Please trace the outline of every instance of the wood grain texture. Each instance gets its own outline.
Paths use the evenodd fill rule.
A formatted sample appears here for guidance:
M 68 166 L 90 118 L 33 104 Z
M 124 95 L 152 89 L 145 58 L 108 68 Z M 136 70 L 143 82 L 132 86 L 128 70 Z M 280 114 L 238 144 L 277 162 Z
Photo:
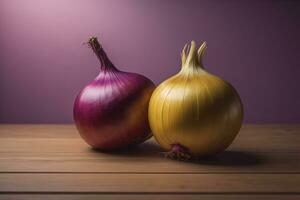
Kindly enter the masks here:
M 292 199 L 300 199 L 300 125 L 245 125 L 236 139 L 226 152 L 210 158 L 203 159 L 195 163 L 180 162 L 167 159 L 162 155 L 163 151 L 153 139 L 134 148 L 111 153 L 106 153 L 93 150 L 82 140 L 73 125 L 0 125 L 0 199 L 119 199 L 187 199 Z
M 145 153 L 145 157 L 140 156 L 120 155 L 108 155 L 97 152 L 79 153 L 0 153 L 0 172 L 55 172 L 106 173 L 300 173 L 300 153 L 258 153 L 250 152 L 228 151 L 224 153 L 212 158 L 202 160 L 196 163 L 179 162 L 167 159 L 158 153 L 155 157 Z
M 94 151 L 85 144 L 78 134 L 74 127 L 69 125 L 39 125 L 35 126 L 25 125 L 0 125 L 0 172 L 100 172 L 104 173 L 109 172 L 120 172 L 124 173 L 128 172 L 147 173 L 157 172 L 164 173 L 168 172 L 185 173 L 212 173 L 216 172 L 231 173 L 299 173 L 300 169 L 300 134 L 298 126 L 280 126 L 260 125 L 248 125 L 243 128 L 240 135 L 229 149 L 224 153 L 210 159 L 204 159 L 197 163 L 190 163 L 178 162 L 166 159 L 161 154 L 162 150 L 153 139 L 135 148 L 120 152 L 106 153 Z
M 0 174 L 0 180 L 1 190 L 4 192 L 86 192 L 113 193 L 252 193 L 259 193 L 263 192 L 268 193 L 296 193 L 300 192 L 300 174 L 258 174 L 254 175 L 250 174 L 114 174 L 37 174 L 30 174 Z
M 43 152 L 82 152 L 82 148 L 88 148 L 87 144 L 84 143 L 73 125 L 0 125 L 0 152 L 41 152 L 41 147 L 44 148 Z M 237 137 L 229 149 L 260 152 L 299 152 L 300 136 L 300 125 L 244 125 Z M 9 149 L 13 144 L 14 148 Z M 43 142 L 47 139 L 47 143 Z
M 0 195 L 0 199 L 3 200 L 57 200 L 61 199 L 66 200 L 237 200 L 235 199 L 244 200 L 300 200 L 300 195 L 272 195 L 268 194 L 256 195 L 255 194 L 249 195 L 233 195 L 229 194 L 215 195 L 190 194 L 183 194 L 185 195 L 179 194 L 174 195 L 166 194 L 133 194 L 102 194 L 4 194 Z

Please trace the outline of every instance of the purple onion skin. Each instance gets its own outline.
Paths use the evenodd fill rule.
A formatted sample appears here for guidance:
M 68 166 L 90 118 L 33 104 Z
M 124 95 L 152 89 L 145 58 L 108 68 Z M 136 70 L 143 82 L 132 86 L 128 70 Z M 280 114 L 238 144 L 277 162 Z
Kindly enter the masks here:
M 75 100 L 73 113 L 76 126 L 82 138 L 92 147 L 103 150 L 114 150 L 141 143 L 151 137 L 151 133 L 148 122 L 148 106 L 151 95 L 155 87 L 151 80 L 143 76 L 138 74 L 119 71 L 111 62 L 98 42 L 96 38 L 91 38 L 88 43 L 99 59 L 101 64 L 101 69 L 99 75 L 79 93 Z

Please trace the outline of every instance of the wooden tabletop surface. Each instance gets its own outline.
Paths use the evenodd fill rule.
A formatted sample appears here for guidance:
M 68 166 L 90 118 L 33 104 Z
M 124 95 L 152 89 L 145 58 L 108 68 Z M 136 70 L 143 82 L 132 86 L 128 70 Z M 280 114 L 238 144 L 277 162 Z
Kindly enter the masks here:
M 162 155 L 162 151 L 153 139 L 137 147 L 120 152 L 106 153 L 93 150 L 81 139 L 77 131 L 73 125 L 0 125 L 0 199 L 23 199 L 27 200 L 44 199 L 62 199 L 66 200 L 75 199 L 93 200 L 100 199 L 110 199 L 135 200 L 142 199 L 179 200 L 214 199 L 212 200 L 247 199 L 272 199 L 276 200 L 283 199 L 300 199 L 300 125 L 244 125 L 237 138 L 227 151 L 217 156 L 201 160 L 196 163 L 181 162 L 168 159 Z

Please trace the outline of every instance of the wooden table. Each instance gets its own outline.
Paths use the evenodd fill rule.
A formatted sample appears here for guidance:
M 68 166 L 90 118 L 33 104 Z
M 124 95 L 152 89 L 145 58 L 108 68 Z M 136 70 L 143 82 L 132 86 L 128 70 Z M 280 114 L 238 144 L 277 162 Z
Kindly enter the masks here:
M 0 125 L 0 199 L 21 199 L 25 200 L 44 199 L 62 199 L 66 200 L 73 199 L 96 200 L 100 199 L 145 200 L 151 199 L 164 200 L 174 200 L 183 199 L 187 200 L 206 199 L 220 200 L 239 199 L 270 199 L 274 200 L 285 199 L 300 199 L 300 125 L 245 125 L 231 147 L 225 152 L 217 156 L 194 163 L 181 162 L 167 159 L 160 154 L 161 150 L 153 139 L 135 148 L 117 153 L 103 153 L 93 150 L 82 141 L 73 125 Z

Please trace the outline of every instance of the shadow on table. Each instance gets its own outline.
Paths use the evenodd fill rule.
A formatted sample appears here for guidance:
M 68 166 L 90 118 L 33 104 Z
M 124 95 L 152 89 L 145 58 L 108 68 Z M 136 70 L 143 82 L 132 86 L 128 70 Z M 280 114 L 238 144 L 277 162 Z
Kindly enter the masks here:
M 136 156 L 145 156 L 147 157 L 152 156 L 158 157 L 161 152 L 163 152 L 163 149 L 157 144 L 153 142 L 149 142 L 150 141 L 134 146 L 132 146 L 124 148 L 118 150 L 108 151 L 96 149 L 91 148 L 90 151 L 99 153 L 103 153 L 108 154 L 122 156 L 131 156 L 129 157 Z
M 241 151 L 227 150 L 223 152 L 213 156 L 206 157 L 202 157 L 195 160 L 187 161 L 189 163 L 203 165 L 228 166 L 241 166 L 258 165 L 263 163 L 267 160 L 264 156 L 256 152 L 249 152 Z M 105 154 L 121 156 L 128 157 L 164 157 L 164 151 L 159 145 L 154 142 L 149 141 L 142 144 L 135 146 L 113 151 L 104 151 L 96 149 L 89 149 L 93 153 L 105 153 Z
M 228 166 L 242 166 L 257 165 L 261 164 L 266 161 L 266 158 L 259 154 L 260 153 L 252 152 L 246 152 L 238 151 L 228 150 L 219 154 L 212 156 L 199 159 L 192 162 L 195 163 L 205 165 L 209 165 Z

